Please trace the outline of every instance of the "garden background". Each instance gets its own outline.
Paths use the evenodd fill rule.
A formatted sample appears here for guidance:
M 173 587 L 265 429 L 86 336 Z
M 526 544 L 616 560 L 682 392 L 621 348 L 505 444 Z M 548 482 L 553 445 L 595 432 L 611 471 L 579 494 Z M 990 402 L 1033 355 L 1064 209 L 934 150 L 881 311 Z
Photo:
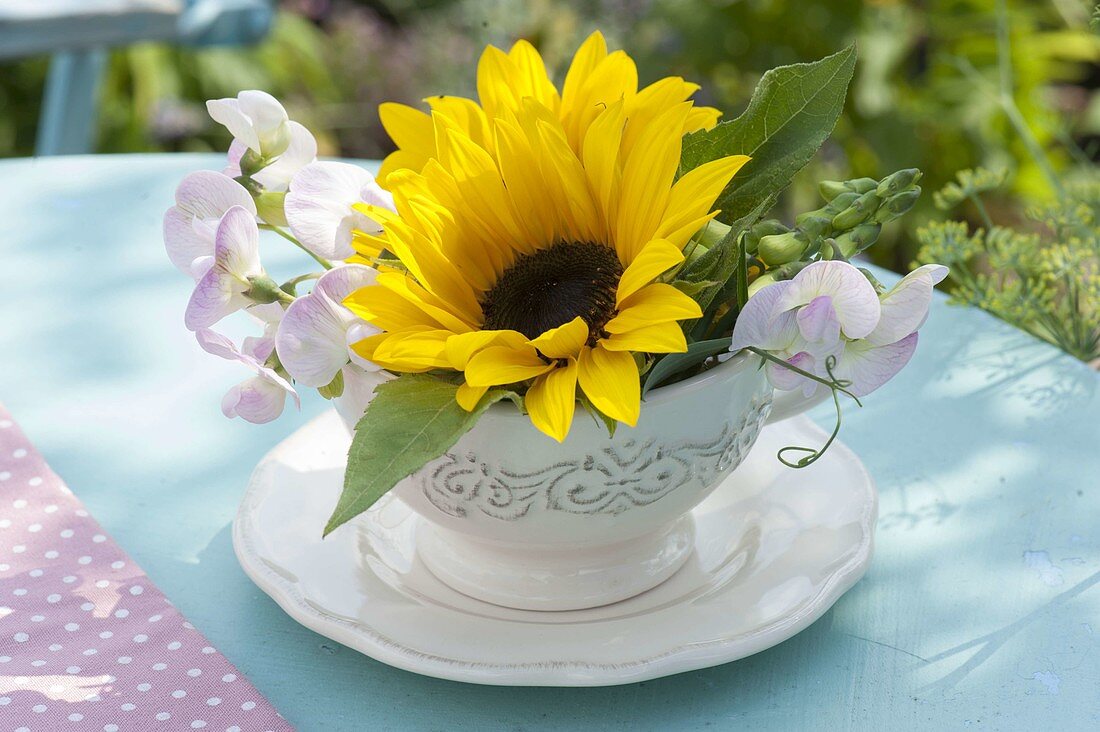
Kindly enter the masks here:
M 885 229 L 872 252 L 877 263 L 905 272 L 915 259 L 934 256 L 955 268 L 951 286 L 960 301 L 978 305 L 1090 362 L 1100 358 L 1100 257 L 1100 12 L 1093 1 L 1001 2 L 997 0 L 932 0 L 921 3 L 769 0 L 282 0 L 271 34 L 255 48 L 190 50 L 148 43 L 114 51 L 102 93 L 97 152 L 222 151 L 229 145 L 225 130 L 207 118 L 202 102 L 250 88 L 265 89 L 283 101 L 291 116 L 316 133 L 322 155 L 380 159 L 392 148 L 375 111 L 382 100 L 411 103 L 440 92 L 475 97 L 473 68 L 485 43 L 506 47 L 518 37 L 529 40 L 560 70 L 582 39 L 596 27 L 637 60 L 642 84 L 672 73 L 702 84 L 696 100 L 737 116 L 763 72 L 775 66 L 819 59 L 855 40 L 861 54 L 847 106 L 832 138 L 797 179 L 771 216 L 787 221 L 821 205 L 816 184 L 823 179 L 879 178 L 899 168 L 921 168 L 925 193 L 913 212 Z M 0 65 L 0 156 L 32 155 L 48 58 Z M 993 173 L 964 179 L 946 195 L 932 196 L 964 170 L 981 167 Z M 966 222 L 965 228 L 934 228 L 951 218 Z

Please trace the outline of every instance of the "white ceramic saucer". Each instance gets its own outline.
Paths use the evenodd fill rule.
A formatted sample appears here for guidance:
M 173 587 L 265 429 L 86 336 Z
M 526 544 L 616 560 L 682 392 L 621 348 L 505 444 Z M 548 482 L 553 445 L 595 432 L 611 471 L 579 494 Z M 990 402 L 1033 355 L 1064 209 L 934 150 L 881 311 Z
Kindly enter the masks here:
M 234 547 L 245 572 L 296 620 L 324 635 L 390 665 L 427 675 L 466 682 L 506 685 L 593 686 L 634 682 L 737 660 L 777 644 L 810 625 L 862 576 L 870 560 L 877 507 L 874 484 L 856 456 L 838 443 L 818 463 L 801 471 L 784 468 L 774 456 L 784 444 L 821 445 L 826 435 L 804 417 L 791 419 L 765 429 L 751 455 L 694 513 L 697 526 L 695 554 L 670 580 L 641 595 L 612 605 L 581 611 L 544 612 L 512 610 L 474 600 L 443 585 L 415 557 L 416 516 L 397 498 L 384 498 L 374 509 L 321 541 L 321 530 L 338 497 L 349 438 L 335 411 L 313 420 L 274 449 L 257 466 L 233 526 Z

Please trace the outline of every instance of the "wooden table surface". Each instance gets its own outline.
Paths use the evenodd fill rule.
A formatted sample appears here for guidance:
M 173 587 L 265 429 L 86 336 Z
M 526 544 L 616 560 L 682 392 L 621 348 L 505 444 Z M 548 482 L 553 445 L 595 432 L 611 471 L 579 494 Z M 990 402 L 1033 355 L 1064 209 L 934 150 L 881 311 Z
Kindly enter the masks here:
M 859 454 L 879 484 L 881 503 L 876 553 L 867 576 L 818 622 L 790 641 L 737 663 L 635 685 L 590 689 L 478 687 L 417 676 L 385 666 L 297 625 L 243 575 L 230 548 L 230 523 L 251 468 L 271 446 L 328 405 L 314 395 L 273 423 L 259 427 L 224 419 L 218 408 L 223 391 L 246 376 L 237 366 L 203 354 L 181 322 L 191 283 L 168 264 L 161 240 L 161 219 L 179 179 L 189 171 L 222 166 L 214 155 L 80 157 L 0 161 L 0 397 L 56 471 L 183 613 L 301 730 L 392 729 L 440 730 L 919 729 L 1100 729 L 1100 376 L 1082 364 L 979 311 L 935 303 L 913 363 L 895 380 L 846 414 L 842 439 Z M 265 262 L 276 274 L 291 273 L 303 256 L 275 240 L 265 244 Z M 813 414 L 822 425 L 831 424 L 830 411 L 820 406 Z

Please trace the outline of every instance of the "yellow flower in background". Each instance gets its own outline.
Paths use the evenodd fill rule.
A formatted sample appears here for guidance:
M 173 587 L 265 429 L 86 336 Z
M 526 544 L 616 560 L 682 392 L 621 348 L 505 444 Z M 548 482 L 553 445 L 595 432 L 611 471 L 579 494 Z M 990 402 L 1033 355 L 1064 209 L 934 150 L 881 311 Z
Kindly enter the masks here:
M 676 180 L 683 133 L 715 123 L 717 111 L 693 106 L 688 97 L 698 88 L 677 78 L 664 79 L 638 91 L 635 64 L 621 51 L 609 54 L 598 32 L 581 45 L 559 94 L 535 48 L 521 40 L 507 54 L 490 46 L 478 66 L 479 104 L 455 97 L 430 98 L 431 116 L 402 105 L 383 105 L 383 121 L 400 149 L 385 160 L 383 171 L 397 214 L 361 203 L 361 210 L 384 227 L 380 235 L 355 232 L 356 261 L 371 261 L 385 250 L 404 266 L 381 272 L 374 285 L 356 291 L 344 302 L 353 312 L 383 332 L 352 345 L 361 356 L 395 372 L 461 371 L 466 382 L 458 391 L 459 404 L 471 411 L 491 386 L 527 384 L 525 403 L 534 426 L 560 441 L 569 433 L 579 388 L 590 403 L 608 417 L 634 426 L 640 410 L 640 376 L 634 353 L 673 353 L 687 350 L 679 321 L 702 316 L 694 300 L 656 278 L 684 261 L 684 244 L 718 212 L 710 210 L 717 196 L 748 157 L 731 156 L 702 165 Z

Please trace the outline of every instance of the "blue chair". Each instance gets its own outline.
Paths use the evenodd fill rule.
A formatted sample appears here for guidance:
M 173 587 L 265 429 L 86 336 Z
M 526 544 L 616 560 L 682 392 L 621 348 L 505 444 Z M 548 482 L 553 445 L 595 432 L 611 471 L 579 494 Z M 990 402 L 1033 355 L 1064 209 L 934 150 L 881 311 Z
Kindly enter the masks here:
M 0 3 L 0 60 L 52 53 L 36 142 L 36 155 L 80 154 L 90 152 L 94 141 L 98 92 L 109 48 L 143 41 L 160 41 L 192 46 L 241 45 L 260 41 L 270 29 L 273 13 L 269 0 L 5 0 Z

